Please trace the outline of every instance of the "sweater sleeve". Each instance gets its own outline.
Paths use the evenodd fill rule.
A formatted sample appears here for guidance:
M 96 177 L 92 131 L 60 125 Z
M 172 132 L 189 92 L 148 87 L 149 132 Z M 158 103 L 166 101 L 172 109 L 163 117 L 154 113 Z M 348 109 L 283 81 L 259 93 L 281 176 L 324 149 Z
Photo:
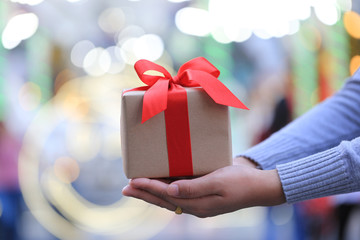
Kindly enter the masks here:
M 251 148 L 241 155 L 251 159 L 260 164 L 263 169 L 270 169 L 277 168 L 285 195 L 288 203 L 292 203 L 304 200 L 350 192 L 360 191 L 360 70 L 358 70 L 346 83 L 340 91 L 332 97 L 315 107 L 263 142 Z
M 300 201 L 332 195 L 360 191 L 360 137 L 359 137 L 351 141 L 344 141 L 336 147 L 309 156 L 298 160 L 283 164 L 278 165 L 277 168 L 285 195 L 288 203 L 292 203 Z
M 262 169 L 274 169 L 277 164 L 282 164 L 312 155 L 334 147 L 340 144 L 341 141 L 354 139 L 360 135 L 360 68 L 352 77 L 348 79 L 343 88 L 333 96 L 324 101 L 277 132 L 264 141 L 249 149 L 240 155 L 252 159 L 260 165 Z

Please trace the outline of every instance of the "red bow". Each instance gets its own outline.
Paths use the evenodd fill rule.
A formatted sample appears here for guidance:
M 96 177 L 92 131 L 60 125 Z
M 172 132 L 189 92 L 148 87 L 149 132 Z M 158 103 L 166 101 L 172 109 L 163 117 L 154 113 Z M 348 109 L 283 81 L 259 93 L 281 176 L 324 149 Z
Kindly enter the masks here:
M 166 135 L 169 169 L 169 176 L 193 176 L 192 154 L 191 145 L 188 111 L 187 92 L 183 87 L 196 87 L 201 86 L 204 90 L 216 103 L 239 108 L 248 109 L 245 105 L 232 94 L 217 78 L 220 74 L 219 70 L 204 58 L 199 57 L 189 61 L 181 66 L 177 75 L 172 77 L 168 71 L 161 66 L 147 60 L 140 60 L 135 63 L 135 69 L 139 77 L 147 86 L 132 89 L 128 91 L 146 90 L 143 99 L 142 122 L 143 123 L 160 112 L 164 111 L 164 115 L 166 128 Z M 155 76 L 146 74 L 148 70 L 157 71 L 164 76 Z
M 226 86 L 217 79 L 220 74 L 219 70 L 203 57 L 197 57 L 187 62 L 180 67 L 177 75 L 172 77 L 166 69 L 159 65 L 147 60 L 140 60 L 135 63 L 135 70 L 140 78 L 147 86 L 136 88 L 131 90 L 146 90 L 143 99 L 142 123 L 159 113 L 167 109 L 169 89 L 175 89 L 180 86 L 187 87 L 196 87 L 201 86 L 205 91 L 216 103 L 237 108 L 248 109 Z M 162 73 L 164 76 L 154 76 L 145 74 L 148 70 L 153 70 Z

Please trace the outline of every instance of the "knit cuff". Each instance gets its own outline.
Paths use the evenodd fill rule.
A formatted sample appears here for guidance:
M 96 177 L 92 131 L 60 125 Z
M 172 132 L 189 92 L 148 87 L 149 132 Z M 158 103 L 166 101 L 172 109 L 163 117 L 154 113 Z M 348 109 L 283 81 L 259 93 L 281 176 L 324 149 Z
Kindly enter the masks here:
M 279 174 L 287 202 L 290 203 L 338 194 L 343 193 L 351 192 L 352 188 L 352 184 L 346 172 L 347 167 L 346 166 L 341 153 L 337 148 L 333 148 L 326 151 L 318 153 L 308 157 L 295 161 L 284 164 L 277 165 L 277 169 Z
M 299 146 L 299 142 L 293 137 L 287 136 L 284 134 L 280 135 L 274 134 L 268 139 L 254 146 L 238 156 L 248 158 L 259 164 L 262 169 L 267 170 L 271 169 L 275 169 L 276 164 L 283 163 L 296 159 L 302 158 L 304 156 L 304 152 Z

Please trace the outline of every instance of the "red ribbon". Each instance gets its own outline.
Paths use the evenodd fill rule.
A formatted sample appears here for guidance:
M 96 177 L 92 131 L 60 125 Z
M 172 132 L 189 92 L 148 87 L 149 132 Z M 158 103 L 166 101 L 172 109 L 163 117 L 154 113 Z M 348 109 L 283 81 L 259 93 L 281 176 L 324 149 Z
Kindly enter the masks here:
M 167 144 L 170 176 L 193 176 L 190 132 L 188 114 L 187 94 L 183 87 L 202 87 L 205 91 L 216 103 L 237 108 L 248 109 L 226 86 L 217 79 L 220 74 L 219 70 L 203 57 L 199 57 L 191 60 L 182 65 L 179 70 L 177 75 L 172 77 L 166 69 L 159 65 L 147 60 L 140 60 L 136 62 L 134 67 L 139 77 L 147 86 L 131 89 L 131 91 L 142 90 L 146 90 L 143 99 L 142 122 L 143 123 L 160 112 L 164 111 L 165 117 Z M 150 70 L 159 72 L 164 76 L 152 76 L 145 73 Z

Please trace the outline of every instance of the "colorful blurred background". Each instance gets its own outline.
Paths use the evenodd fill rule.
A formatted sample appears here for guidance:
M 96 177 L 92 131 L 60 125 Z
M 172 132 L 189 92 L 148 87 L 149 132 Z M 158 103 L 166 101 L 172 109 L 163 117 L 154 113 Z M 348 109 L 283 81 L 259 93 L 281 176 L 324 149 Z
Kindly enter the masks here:
M 46 240 L 51 239 L 198 239 L 247 239 L 265 240 L 276 239 L 359 239 L 359 209 L 360 197 L 356 193 L 267 208 L 263 207 L 250 208 L 212 218 L 202 219 L 187 215 L 178 215 L 134 199 L 123 197 L 120 191 L 128 182 L 123 173 L 120 144 L 120 97 L 123 89 L 141 85 L 133 69 L 134 62 L 144 57 L 165 67 L 174 74 L 181 64 L 197 56 L 204 56 L 221 71 L 220 79 L 249 107 L 251 111 L 231 110 L 234 156 L 260 141 L 335 92 L 360 65 L 360 2 L 356 0 L 193 0 L 8 0 L 0 0 L 0 239 Z

